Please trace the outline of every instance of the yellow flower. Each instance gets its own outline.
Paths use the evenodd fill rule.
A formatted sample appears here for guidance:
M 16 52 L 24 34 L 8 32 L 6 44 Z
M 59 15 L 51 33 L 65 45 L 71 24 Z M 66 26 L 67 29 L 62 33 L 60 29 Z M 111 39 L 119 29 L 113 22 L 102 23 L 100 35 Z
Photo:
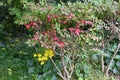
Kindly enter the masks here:
M 49 49 L 45 51 L 45 53 L 49 53 L 49 54 L 54 52 L 50 49 Z
M 41 61 L 41 65 L 42 65 L 46 62 L 43 61 Z
M 45 57 L 45 60 L 48 60 L 48 57 Z
M 48 60 L 48 58 L 44 56 L 42 56 L 41 60 Z
M 50 54 L 54 53 L 53 52 L 50 48 L 49 53 Z
M 39 54 L 38 53 L 38 57 L 41 57 L 43 55 Z
M 52 53 L 48 55 L 50 56 L 48 57 L 52 58 L 54 55 L 54 53 Z
M 54 55 L 53 51 L 51 49 L 47 49 L 49 50 L 46 50 L 44 56 L 46 56 L 52 58 Z
M 42 58 L 38 58 L 38 61 L 42 61 Z
M 49 56 L 49 53 L 47 52 L 45 52 L 44 56 L 47 57 Z
M 37 56 L 36 52 L 33 56 L 36 57 L 37 57 Z

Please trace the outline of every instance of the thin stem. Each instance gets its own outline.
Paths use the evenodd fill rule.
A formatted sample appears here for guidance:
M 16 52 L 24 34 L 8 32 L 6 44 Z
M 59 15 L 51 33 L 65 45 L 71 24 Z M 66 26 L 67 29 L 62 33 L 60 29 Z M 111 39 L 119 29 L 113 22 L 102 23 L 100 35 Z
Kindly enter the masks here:
M 45 0 L 45 6 L 47 6 L 47 0 Z
M 74 63 L 70 66 L 71 69 L 69 77 L 70 79 L 73 73 Z
M 74 70 L 73 71 L 74 67 L 74 55 L 73 53 L 72 59 L 72 63 L 71 68 L 70 77 L 70 79 L 72 75 Z
M 103 80 L 104 76 L 104 54 L 103 56 L 104 52 L 104 39 L 102 42 L 103 53 L 102 51 L 101 58 L 102 70 L 102 80 Z
M 56 73 L 64 80 L 66 80 L 61 73 Z
M 102 37 L 103 35 L 102 44 L 102 50 L 103 52 L 101 54 L 101 59 L 102 71 L 102 80 L 103 80 L 104 74 L 104 55 L 103 55 L 105 50 L 105 46 L 104 35 L 104 31 L 102 29 Z
M 110 61 L 110 62 L 106 71 L 106 75 L 108 78 L 108 73 L 113 61 L 120 47 L 120 41 L 117 47 L 111 60 Z
M 35 47 L 34 44 L 33 46 L 31 42 L 30 45 L 32 45 L 36 53 L 38 53 L 38 52 Z M 32 41 L 32 40 L 31 39 L 31 41 Z
M 52 58 L 50 58 L 53 64 L 57 70 L 59 72 L 57 73 L 63 80 L 64 78 L 61 71 L 60 70 L 57 66 Z
M 64 78 L 67 78 L 64 80 L 69 79 L 69 73 L 66 67 L 65 61 L 64 58 L 64 50 L 63 52 L 61 48 L 60 52 L 61 56 L 60 54 L 62 64 L 64 76 Z

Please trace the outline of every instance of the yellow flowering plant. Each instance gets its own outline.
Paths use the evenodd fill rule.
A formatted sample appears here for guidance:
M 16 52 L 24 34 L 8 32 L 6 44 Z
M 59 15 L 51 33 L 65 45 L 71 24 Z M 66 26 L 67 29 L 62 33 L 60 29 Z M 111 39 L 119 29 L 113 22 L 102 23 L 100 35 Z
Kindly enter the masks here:
M 54 56 L 54 52 L 50 49 L 46 49 L 44 52 L 44 54 L 36 53 L 35 52 L 33 56 L 38 59 L 36 60 L 39 62 L 40 62 L 41 65 L 45 65 L 44 64 L 48 59 L 53 57 Z

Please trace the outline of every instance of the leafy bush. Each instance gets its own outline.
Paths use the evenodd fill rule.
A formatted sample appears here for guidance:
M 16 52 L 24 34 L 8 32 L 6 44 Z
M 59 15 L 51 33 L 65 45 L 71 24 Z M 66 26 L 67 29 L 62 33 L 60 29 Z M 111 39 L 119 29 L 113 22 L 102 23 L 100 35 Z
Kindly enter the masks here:
M 30 54 L 34 54 L 35 60 L 36 61 L 42 65 L 39 65 L 42 69 L 38 75 L 38 79 L 53 80 L 60 79 L 60 78 L 64 80 L 76 79 L 81 80 L 94 80 L 98 79 L 101 80 L 102 72 L 105 73 L 104 69 L 107 70 L 106 75 L 107 75 L 109 71 L 109 67 L 114 73 L 119 74 L 119 55 L 118 53 L 115 57 L 110 53 L 112 52 L 116 52 L 110 47 L 114 48 L 116 48 L 112 45 L 117 46 L 120 38 L 119 37 L 119 28 L 117 28 L 118 32 L 113 31 L 113 25 L 109 24 L 108 22 L 116 20 L 118 15 L 116 15 L 117 7 L 118 9 L 119 3 L 118 3 L 114 1 L 108 2 L 100 0 L 99 4 L 94 1 L 90 0 L 87 2 L 83 3 L 79 2 L 73 3 L 68 2 L 66 6 L 64 3 L 63 3 L 56 6 L 50 6 L 41 1 L 40 4 L 35 5 L 33 2 L 22 1 L 23 4 L 24 2 L 24 6 L 19 9 L 19 7 L 10 8 L 10 13 L 11 15 L 15 15 L 14 19 L 16 24 L 23 25 L 25 26 L 26 30 L 28 29 L 33 32 L 32 33 L 30 39 L 26 42 L 30 47 L 36 49 Z M 113 41 L 106 41 L 111 37 L 106 37 L 112 33 L 110 32 L 115 32 L 117 35 Z M 106 63 L 111 63 L 111 57 L 116 58 L 115 59 L 113 64 L 117 64 L 111 68 L 111 65 L 110 65 Z M 33 67 L 28 71 L 33 72 Z M 115 23 L 115 30 L 117 25 Z M 108 45 L 108 42 L 110 42 L 110 45 Z M 102 71 L 100 70 L 101 68 L 102 66 Z

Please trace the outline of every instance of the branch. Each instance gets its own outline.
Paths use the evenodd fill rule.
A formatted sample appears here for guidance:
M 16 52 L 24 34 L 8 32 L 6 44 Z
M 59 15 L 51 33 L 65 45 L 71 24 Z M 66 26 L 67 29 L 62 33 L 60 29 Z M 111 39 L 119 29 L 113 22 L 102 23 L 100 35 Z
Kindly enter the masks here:
M 70 62 L 70 67 L 71 71 L 69 77 L 70 79 L 72 75 L 74 70 L 73 71 L 74 67 L 74 54 L 72 57 L 72 63 L 73 61 L 72 65 Z
M 65 79 L 66 77 L 67 75 L 67 79 L 69 77 L 69 73 L 66 67 L 65 61 L 64 58 L 64 51 L 63 53 L 61 48 L 60 52 L 61 56 L 60 54 L 62 66 L 64 71 L 63 70 L 64 76 Z
M 64 80 L 65 80 L 65 79 L 61 73 L 56 73 Z
M 57 70 L 59 72 L 57 74 L 64 80 L 64 78 L 61 71 L 60 70 L 57 66 L 52 58 L 50 58 L 53 64 Z
M 71 71 L 69 77 L 70 79 L 73 73 L 74 63 L 71 67 Z
M 117 47 L 111 60 L 106 71 L 106 75 L 108 78 L 108 73 L 113 61 L 120 47 L 120 41 Z
M 70 79 L 73 73 L 73 68 L 69 76 Z
M 104 36 L 104 32 L 102 31 L 103 38 L 102 41 L 102 49 L 103 51 L 101 55 L 101 59 L 102 69 L 102 73 L 104 73 L 104 55 L 103 54 L 105 53 L 103 53 L 105 49 L 105 45 Z
M 102 41 L 102 49 L 103 51 L 101 55 L 101 59 L 102 69 L 102 78 L 101 79 L 103 80 L 104 74 L 104 65 L 105 67 L 104 62 L 104 54 L 103 56 L 105 47 L 104 44 L 104 38 Z

